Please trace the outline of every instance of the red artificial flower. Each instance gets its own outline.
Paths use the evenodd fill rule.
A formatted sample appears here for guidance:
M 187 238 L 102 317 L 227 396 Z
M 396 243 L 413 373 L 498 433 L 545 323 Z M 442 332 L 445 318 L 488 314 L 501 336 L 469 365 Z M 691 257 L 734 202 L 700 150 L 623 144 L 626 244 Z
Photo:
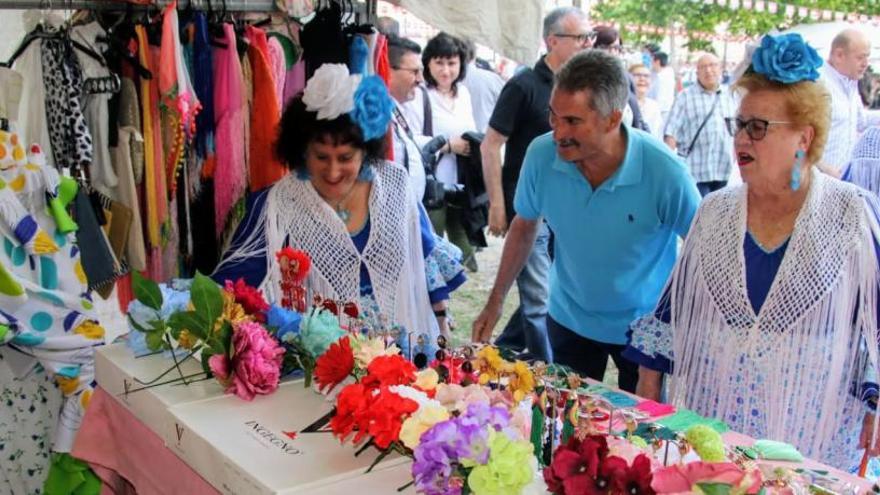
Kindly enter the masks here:
M 276 252 L 276 257 L 280 264 L 283 273 L 289 273 L 292 278 L 292 282 L 299 284 L 307 277 L 311 266 L 311 261 L 309 256 L 306 252 L 294 249 L 288 246 Z
M 346 334 L 336 342 L 331 344 L 327 350 L 316 360 L 314 372 L 315 380 L 321 390 L 331 389 L 344 380 L 350 375 L 354 367 L 354 357 L 349 338 Z
M 628 494 L 637 495 L 654 495 L 655 492 L 651 486 L 653 476 L 652 476 L 650 459 L 645 454 L 640 454 L 633 461 L 632 466 L 627 466 L 626 461 L 616 456 L 608 457 L 603 464 L 603 468 L 613 462 L 614 466 L 611 472 L 611 482 L 616 491 Z
M 359 382 L 345 386 L 337 397 L 335 414 L 330 420 L 329 424 L 334 435 L 344 443 L 351 433 L 357 429 L 359 419 L 369 408 L 373 400 L 373 390 L 366 387 Z M 364 430 L 358 430 L 353 441 L 357 443 L 368 433 Z
M 353 302 L 346 302 L 343 306 L 343 310 L 344 314 L 345 314 L 351 318 L 358 318 L 359 314 L 359 310 L 357 304 Z
M 559 495 L 573 495 L 606 493 L 610 487 L 610 479 L 607 472 L 599 474 L 609 452 L 605 436 L 593 435 L 580 440 L 575 436 L 571 437 L 567 444 L 559 446 L 554 454 L 552 464 L 544 469 L 544 478 L 549 490 L 553 493 Z
M 373 443 L 381 450 L 387 449 L 391 443 L 398 440 L 403 421 L 418 410 L 419 406 L 417 402 L 392 392 L 386 387 L 381 387 L 378 394 L 367 411 L 362 416 L 359 428 L 364 428 L 373 438 Z
M 236 303 L 240 304 L 247 314 L 254 316 L 257 321 L 261 323 L 265 323 L 265 312 L 269 310 L 270 306 L 265 300 L 261 290 L 248 285 L 243 278 L 239 278 L 234 284 L 229 280 L 225 281 L 225 290 L 234 296 Z
M 416 381 L 416 367 L 410 362 L 406 360 L 403 356 L 397 354 L 388 356 L 378 356 L 371 361 L 367 368 L 367 374 L 362 381 L 365 385 L 374 387 L 381 386 L 404 385 L 410 385 Z
M 330 299 L 325 299 L 321 304 L 321 308 L 328 311 L 334 315 L 338 315 L 339 311 L 336 302 Z

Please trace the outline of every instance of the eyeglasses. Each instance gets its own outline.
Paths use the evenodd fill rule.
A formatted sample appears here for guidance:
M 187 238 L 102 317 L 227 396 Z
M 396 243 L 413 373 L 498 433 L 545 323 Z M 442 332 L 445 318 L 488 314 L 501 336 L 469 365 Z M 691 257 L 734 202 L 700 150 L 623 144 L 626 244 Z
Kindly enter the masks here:
M 591 32 L 579 34 L 556 33 L 552 35 L 560 38 L 568 38 L 573 39 L 577 42 L 581 44 L 594 39 L 596 35 L 595 31 L 591 31 Z
M 770 125 L 787 124 L 793 123 L 789 121 L 770 121 L 762 119 L 754 118 L 747 120 L 743 120 L 739 118 L 733 118 L 729 117 L 724 119 L 726 127 L 731 136 L 735 137 L 739 131 L 744 129 L 751 140 L 756 141 L 762 140 L 766 135 Z
M 411 73 L 414 77 L 418 77 L 423 71 L 423 69 L 419 67 L 420 68 L 411 68 L 395 67 L 391 67 L 395 70 L 399 70 L 404 71 Z

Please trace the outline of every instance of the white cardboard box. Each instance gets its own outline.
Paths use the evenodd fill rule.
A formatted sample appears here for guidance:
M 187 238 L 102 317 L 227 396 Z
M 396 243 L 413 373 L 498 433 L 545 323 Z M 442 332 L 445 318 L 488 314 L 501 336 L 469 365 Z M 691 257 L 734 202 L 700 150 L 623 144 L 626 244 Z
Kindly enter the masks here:
M 188 384 L 174 383 L 157 386 L 137 391 L 144 383 L 154 379 L 173 366 L 173 361 L 162 354 L 158 354 L 136 358 L 128 347 L 124 343 L 107 345 L 96 350 L 96 380 L 103 389 L 131 412 L 161 438 L 166 422 L 171 420 L 168 410 L 172 405 L 202 400 L 223 395 L 223 387 L 215 380 L 203 380 Z M 185 377 L 201 371 L 201 364 L 191 357 L 181 364 L 181 369 Z M 180 378 L 176 370 L 167 374 L 156 383 Z
M 372 447 L 355 458 L 356 449 L 349 445 L 344 446 L 328 431 L 302 433 L 303 429 L 331 410 L 333 404 L 311 389 L 305 388 L 301 380 L 282 384 L 276 392 L 267 396 L 258 396 L 250 403 L 232 395 L 174 406 L 169 410 L 174 419 L 169 422 L 164 435 L 166 445 L 223 494 L 272 494 L 315 493 L 318 488 L 342 480 L 362 476 L 378 455 L 378 451 Z M 383 471 L 408 462 L 406 458 L 389 456 L 373 470 Z

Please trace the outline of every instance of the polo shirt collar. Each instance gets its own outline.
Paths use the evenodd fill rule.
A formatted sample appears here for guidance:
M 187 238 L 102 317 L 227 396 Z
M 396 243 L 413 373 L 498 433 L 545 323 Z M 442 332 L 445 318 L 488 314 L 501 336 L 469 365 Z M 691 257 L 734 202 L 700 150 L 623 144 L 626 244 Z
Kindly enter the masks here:
M 534 69 L 535 73 L 544 80 L 553 83 L 554 74 L 545 61 L 546 55 L 544 55 L 535 63 Z
M 622 165 L 597 189 L 608 189 L 613 192 L 617 187 L 624 186 L 635 185 L 640 183 L 642 179 L 643 169 L 643 163 L 636 149 L 638 136 L 632 132 L 629 126 L 621 123 L 621 131 L 627 139 L 625 154 Z M 557 152 L 552 167 L 555 170 L 575 178 L 586 180 L 574 163 L 563 160 Z

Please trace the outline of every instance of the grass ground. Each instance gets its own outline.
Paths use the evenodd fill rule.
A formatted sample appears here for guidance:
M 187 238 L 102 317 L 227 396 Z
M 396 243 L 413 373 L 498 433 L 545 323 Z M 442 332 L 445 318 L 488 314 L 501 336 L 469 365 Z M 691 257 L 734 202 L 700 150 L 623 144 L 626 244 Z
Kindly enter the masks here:
M 475 273 L 468 273 L 468 281 L 452 294 L 452 298 L 450 302 L 450 311 L 455 321 L 456 328 L 452 333 L 452 345 L 457 346 L 470 342 L 471 330 L 471 325 L 482 309 L 490 293 L 501 258 L 503 239 L 487 236 L 488 246 L 476 255 L 479 266 L 479 271 Z M 515 310 L 519 303 L 518 292 L 514 286 L 506 298 L 501 318 L 493 333 L 494 338 L 498 336 Z M 610 359 L 604 382 L 616 386 L 617 371 Z

